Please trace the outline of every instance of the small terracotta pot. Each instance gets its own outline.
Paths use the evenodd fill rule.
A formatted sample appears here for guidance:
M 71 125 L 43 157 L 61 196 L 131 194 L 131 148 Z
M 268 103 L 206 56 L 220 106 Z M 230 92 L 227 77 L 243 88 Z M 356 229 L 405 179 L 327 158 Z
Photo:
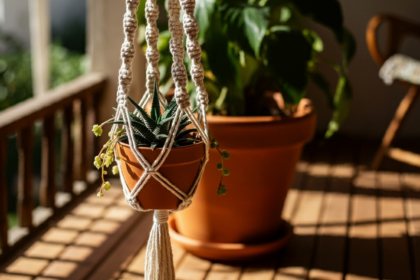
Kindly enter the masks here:
M 184 192 L 188 193 L 196 179 L 205 154 L 205 146 L 203 142 L 191 145 L 182 147 L 172 148 L 164 163 L 159 170 L 162 175 Z M 175 210 L 182 201 L 173 194 L 152 177 L 138 194 L 137 198 L 144 209 L 165 210 Z M 120 159 L 121 171 L 129 189 L 132 190 L 144 172 L 142 167 L 130 149 L 129 145 L 120 142 L 116 147 L 117 154 Z M 144 157 L 152 164 L 162 151 L 161 147 L 153 151 L 149 148 L 138 147 Z
M 311 106 L 305 106 L 301 104 L 295 117 L 291 118 L 269 117 L 230 117 L 208 116 L 208 122 L 212 137 L 216 138 L 222 148 L 230 153 L 230 159 L 224 161 L 225 167 L 230 170 L 231 175 L 223 179 L 228 193 L 223 196 L 217 196 L 217 191 L 221 174 L 216 166 L 220 161 L 220 155 L 214 150 L 210 150 L 210 158 L 191 207 L 184 211 L 175 214 L 176 230 L 178 234 L 193 240 L 210 243 L 263 244 L 277 239 L 283 235 L 281 214 L 287 193 L 293 182 L 297 163 L 300 158 L 303 145 L 312 138 L 316 123 L 316 116 Z M 203 257 L 224 260 L 223 250 L 220 250 L 218 258 L 213 251 L 211 256 L 200 254 Z M 198 247 L 196 253 L 189 243 L 188 251 L 198 254 Z

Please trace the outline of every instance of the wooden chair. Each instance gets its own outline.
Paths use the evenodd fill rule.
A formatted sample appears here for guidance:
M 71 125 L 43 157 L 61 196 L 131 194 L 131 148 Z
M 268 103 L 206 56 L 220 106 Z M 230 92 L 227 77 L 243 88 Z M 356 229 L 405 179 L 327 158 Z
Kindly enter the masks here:
M 400 45 L 403 39 L 408 36 L 415 36 L 420 38 L 420 25 L 391 15 L 377 15 L 370 20 L 366 32 L 366 38 L 368 47 L 371 55 L 378 65 L 382 66 L 387 59 L 398 51 Z M 420 86 L 402 81 L 397 81 L 409 89 L 407 93 L 401 102 L 382 140 L 381 145 L 376 154 L 372 164 L 372 169 L 376 170 L 379 169 L 385 157 L 388 157 L 401 162 L 420 167 L 420 155 L 391 146 L 402 126 L 420 93 Z M 380 53 L 377 42 L 378 27 L 384 22 L 388 22 L 387 38 L 385 52 Z

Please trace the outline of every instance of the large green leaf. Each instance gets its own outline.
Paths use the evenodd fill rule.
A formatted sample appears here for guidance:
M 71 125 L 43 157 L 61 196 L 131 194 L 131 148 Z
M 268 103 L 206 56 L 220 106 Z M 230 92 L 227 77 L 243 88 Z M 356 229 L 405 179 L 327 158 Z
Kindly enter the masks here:
M 312 30 L 305 29 L 304 31 L 303 29 L 303 33 L 310 42 L 312 46 L 312 49 L 317 52 L 322 52 L 324 48 L 323 42 L 322 40 L 316 32 Z
M 326 98 L 327 103 L 331 109 L 335 109 L 334 98 L 331 89 L 330 85 L 323 75 L 319 72 L 315 71 L 316 72 L 309 72 L 309 76 L 314 84 L 319 87 L 324 94 Z
M 238 77 L 238 60 L 235 58 L 229 45 L 229 38 L 225 33 L 223 29 L 223 25 L 220 13 L 215 13 L 212 18 L 212 28 L 208 29 L 208 32 L 206 32 L 206 39 L 203 48 L 207 55 L 210 68 L 217 79 L 220 83 L 225 84 L 231 83 L 236 81 Z
M 325 135 L 326 139 L 330 137 L 336 132 L 337 132 L 340 126 L 344 121 L 348 114 L 353 96 L 352 88 L 351 87 L 350 82 L 344 71 L 339 65 L 335 67 L 339 75 L 339 79 L 336 91 L 334 98 L 335 109 L 331 120 L 329 124 L 328 129 Z
M 336 36 L 337 40 L 341 43 L 343 42 L 343 16 L 341 6 L 338 0 L 316 0 L 318 1 L 310 0 L 289 0 L 300 12 L 302 14 L 309 17 L 332 30 Z
M 233 46 L 229 43 L 229 38 L 225 32 L 226 31 L 223 26 L 223 22 L 220 13 L 214 13 L 212 19 L 212 25 L 206 33 L 205 42 L 203 48 L 207 56 L 207 61 L 212 72 L 221 86 L 225 86 L 229 88 L 229 93 L 227 99 L 227 106 L 228 110 L 231 115 L 243 115 L 245 107 L 240 74 L 239 67 L 239 58 L 235 56 Z
M 343 41 L 341 45 L 341 47 L 343 55 L 343 60 L 345 67 L 347 67 L 354 56 L 356 52 L 357 48 L 357 44 L 355 39 L 351 32 L 345 28 L 344 27 L 343 34 Z
M 249 54 L 259 58 L 260 56 L 261 43 L 266 34 L 266 31 L 268 27 L 268 20 L 270 9 L 269 7 L 263 7 L 251 5 L 246 5 L 243 3 L 237 3 L 224 6 L 221 12 L 226 31 L 230 42 L 234 42 L 242 50 Z
M 279 31 L 277 32 L 273 32 L 267 40 L 266 60 L 265 63 L 272 75 L 274 80 L 276 80 L 286 103 L 297 104 L 306 93 L 307 79 L 307 67 L 312 55 L 312 45 L 301 32 L 295 31 L 286 32 L 284 31 Z
M 267 18 L 269 13 L 269 8 L 267 7 L 262 8 L 252 7 L 245 7 L 242 12 L 244 27 L 245 34 L 250 44 L 254 51 L 256 57 L 259 58 L 260 54 L 260 50 L 261 44 L 266 32 L 268 24 Z
M 194 14 L 198 24 L 199 28 L 199 39 L 202 39 L 210 24 L 210 20 L 215 7 L 216 0 L 197 0 L 196 2 L 196 6 Z

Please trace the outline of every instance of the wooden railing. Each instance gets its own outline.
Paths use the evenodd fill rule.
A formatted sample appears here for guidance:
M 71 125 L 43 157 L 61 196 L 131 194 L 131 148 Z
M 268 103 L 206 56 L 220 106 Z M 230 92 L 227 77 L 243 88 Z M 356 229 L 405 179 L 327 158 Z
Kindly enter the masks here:
M 17 205 L 18 227 L 25 229 L 26 234 L 35 232 L 40 223 L 34 224 L 33 217 L 34 205 L 32 155 L 33 150 L 34 134 L 33 130 L 35 122 L 42 121 L 41 143 L 42 151 L 41 178 L 39 198 L 41 206 L 52 210 L 52 216 L 59 210 L 56 201 L 56 166 L 54 149 L 56 144 L 56 115 L 61 113 L 61 159 L 62 187 L 63 191 L 74 196 L 73 185 L 76 179 L 82 181 L 87 182 L 88 171 L 91 169 L 95 147 L 95 139 L 91 131 L 91 127 L 97 120 L 100 96 L 105 86 L 105 78 L 102 74 L 92 73 L 76 79 L 69 83 L 52 90 L 40 97 L 36 97 L 23 102 L 4 111 L 0 112 L 0 247 L 3 257 L 18 245 L 15 241 L 11 242 L 8 237 L 9 233 L 7 214 L 7 194 L 8 188 L 6 180 L 7 150 L 7 137 L 17 134 L 18 152 L 18 192 Z

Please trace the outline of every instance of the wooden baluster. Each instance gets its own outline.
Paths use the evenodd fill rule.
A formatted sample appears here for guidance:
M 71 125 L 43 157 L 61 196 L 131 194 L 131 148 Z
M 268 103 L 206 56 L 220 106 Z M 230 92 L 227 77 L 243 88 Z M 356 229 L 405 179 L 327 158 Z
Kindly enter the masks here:
M 99 124 L 98 122 L 100 121 L 99 114 L 100 112 L 98 104 L 100 104 L 100 100 L 101 94 L 103 92 L 96 92 L 93 97 L 93 101 L 91 105 L 91 110 L 93 111 L 92 116 L 93 114 L 93 124 Z M 94 151 L 94 153 L 93 151 L 94 156 L 92 160 L 94 160 L 94 158 L 97 154 L 99 151 L 101 146 L 100 143 L 100 137 L 94 137 L 93 143 Z M 111 127 L 107 128 L 110 129 L 110 128 Z
M 75 130 L 75 160 L 74 164 L 75 168 L 75 179 L 77 180 L 86 181 L 86 161 L 87 145 L 86 147 L 87 139 L 86 131 L 87 127 L 87 115 L 86 117 L 87 110 L 85 102 L 82 100 L 78 100 L 75 104 L 76 132 Z
M 73 106 L 68 106 L 70 107 L 65 108 L 63 112 L 62 135 L 62 150 L 61 152 L 62 156 L 61 160 L 62 160 L 61 164 L 62 168 L 62 179 L 63 191 L 73 194 L 73 183 L 74 179 L 73 172 L 74 148 L 71 129 L 73 118 Z
M 32 156 L 33 132 L 32 125 L 21 130 L 18 136 L 19 156 L 18 183 L 18 212 L 19 224 L 21 227 L 25 227 L 32 228 L 33 195 L 33 189 Z
M 56 192 L 55 179 L 56 168 L 55 161 L 55 118 L 54 113 L 44 119 L 43 124 L 42 130 L 43 134 L 42 139 L 42 167 L 40 191 L 40 197 L 41 205 L 45 207 L 55 207 L 55 196 Z
M 0 248 L 3 254 L 8 250 L 8 235 L 7 204 L 7 192 L 6 175 L 7 145 L 7 137 L 1 137 L 0 140 Z
M 97 153 L 95 144 L 96 138 L 92 131 L 92 128 L 94 124 L 96 124 L 95 108 L 93 104 L 93 99 L 94 101 L 93 95 L 89 95 L 86 99 L 85 101 L 87 118 L 86 121 L 86 131 L 85 131 L 87 139 L 86 138 L 87 144 L 87 153 L 84 159 L 85 159 L 86 163 L 87 163 L 85 167 L 87 171 L 91 170 L 93 165 L 92 164 L 94 160 L 95 155 L 96 151 Z
M 80 178 L 81 180 L 86 181 L 87 177 L 88 163 L 89 165 L 91 161 L 87 162 L 88 146 L 88 134 L 87 136 L 88 131 L 87 126 L 88 128 L 88 109 L 86 100 L 81 100 L 80 117 L 81 122 L 80 123 L 80 139 L 79 139 L 81 144 L 80 153 L 81 160 L 80 169 Z

